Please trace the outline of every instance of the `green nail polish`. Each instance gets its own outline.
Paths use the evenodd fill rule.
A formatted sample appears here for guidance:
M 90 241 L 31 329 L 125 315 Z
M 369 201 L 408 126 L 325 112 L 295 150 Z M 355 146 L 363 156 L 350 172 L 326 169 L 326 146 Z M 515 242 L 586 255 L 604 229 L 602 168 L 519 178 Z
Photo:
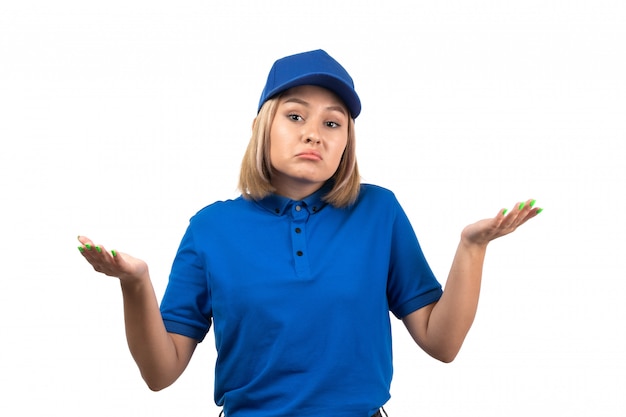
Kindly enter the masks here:
M 520 209 L 518 210 L 522 210 L 524 208 L 525 204 L 523 201 L 522 203 L 520 203 L 518 208 Z
M 534 198 L 530 203 L 530 206 L 531 208 L 535 205 L 536 201 Z
M 90 251 L 92 248 L 92 246 L 88 244 L 85 245 L 86 248 L 88 248 L 86 249 Z
M 114 250 L 112 250 L 111 253 L 113 257 L 116 257 L 117 256 L 117 252 Z
M 503 209 L 502 214 L 503 216 L 506 215 L 507 211 L 508 213 L 508 209 L 504 208 L 506 209 Z
M 97 252 L 101 253 L 102 251 L 100 246 L 96 246 L 96 248 Z
M 85 249 L 81 246 L 79 246 L 78 249 L 81 253 L 83 253 Z
M 537 214 L 541 213 L 543 210 L 543 208 L 538 208 L 537 210 Z

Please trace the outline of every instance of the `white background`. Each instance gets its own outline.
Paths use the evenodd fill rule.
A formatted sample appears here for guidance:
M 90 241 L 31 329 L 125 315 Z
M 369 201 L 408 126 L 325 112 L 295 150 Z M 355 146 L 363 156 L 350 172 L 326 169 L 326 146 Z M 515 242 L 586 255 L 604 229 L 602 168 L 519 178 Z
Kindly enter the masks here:
M 96 274 L 78 254 L 76 236 L 82 233 L 105 245 L 141 257 L 149 263 L 158 297 L 162 295 L 173 256 L 191 214 L 212 201 L 235 197 L 239 166 L 267 72 L 276 58 L 321 47 L 339 60 L 353 76 L 364 107 L 357 121 L 358 155 L 364 181 L 392 188 L 407 211 L 433 269 L 444 283 L 460 232 L 465 225 L 532 197 L 545 211 L 514 234 L 493 242 L 488 252 L 478 317 L 458 358 L 451 364 L 438 364 L 415 346 L 399 322 L 393 319 L 395 377 L 387 410 L 391 416 L 524 416 L 528 415 L 623 416 L 626 409 L 624 244 L 626 104 L 626 7 L 622 1 L 338 1 L 24 1 L 2 1 L 0 8 L 0 262 L 0 335 L 1 415 L 66 415 L 125 416 L 218 415 L 212 396 L 215 354 L 212 333 L 198 349 L 186 373 L 171 387 L 157 394 L 147 390 L 126 347 L 118 281 Z

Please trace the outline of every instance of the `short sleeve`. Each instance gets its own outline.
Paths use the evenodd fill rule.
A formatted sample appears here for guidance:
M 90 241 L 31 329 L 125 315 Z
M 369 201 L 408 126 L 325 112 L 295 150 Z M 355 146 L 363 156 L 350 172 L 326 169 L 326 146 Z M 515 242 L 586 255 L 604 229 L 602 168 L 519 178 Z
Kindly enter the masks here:
M 200 342 L 204 339 L 211 325 L 212 309 L 211 296 L 208 284 L 208 274 L 203 260 L 194 238 L 194 225 L 192 219 L 180 245 L 173 263 L 167 287 L 161 303 L 161 314 L 166 328 L 168 332 L 179 334 L 192 338 Z
M 437 280 L 426 260 L 412 226 L 403 209 L 398 203 L 393 224 L 389 274 L 387 288 L 387 295 L 390 309 L 397 318 L 401 318 L 427 305 L 439 300 L 442 294 L 442 286 Z

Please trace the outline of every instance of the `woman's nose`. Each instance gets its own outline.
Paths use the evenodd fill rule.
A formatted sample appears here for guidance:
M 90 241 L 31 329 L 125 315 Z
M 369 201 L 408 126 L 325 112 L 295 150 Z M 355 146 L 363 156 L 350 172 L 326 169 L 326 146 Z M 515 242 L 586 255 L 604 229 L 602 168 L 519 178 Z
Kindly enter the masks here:
M 311 125 L 309 125 L 304 132 L 304 141 L 307 143 L 320 143 L 321 139 L 321 135 L 319 129 Z

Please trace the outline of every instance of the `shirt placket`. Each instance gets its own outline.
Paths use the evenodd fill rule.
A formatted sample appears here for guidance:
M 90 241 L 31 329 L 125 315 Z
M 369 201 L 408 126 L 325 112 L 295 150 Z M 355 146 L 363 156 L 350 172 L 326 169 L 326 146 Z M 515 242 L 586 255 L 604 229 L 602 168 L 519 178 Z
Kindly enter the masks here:
M 291 223 L 292 249 L 296 275 L 299 278 L 308 278 L 310 274 L 309 258 L 306 243 L 306 231 L 307 221 L 310 215 L 305 202 L 297 202 L 291 208 L 291 215 L 292 219 Z

